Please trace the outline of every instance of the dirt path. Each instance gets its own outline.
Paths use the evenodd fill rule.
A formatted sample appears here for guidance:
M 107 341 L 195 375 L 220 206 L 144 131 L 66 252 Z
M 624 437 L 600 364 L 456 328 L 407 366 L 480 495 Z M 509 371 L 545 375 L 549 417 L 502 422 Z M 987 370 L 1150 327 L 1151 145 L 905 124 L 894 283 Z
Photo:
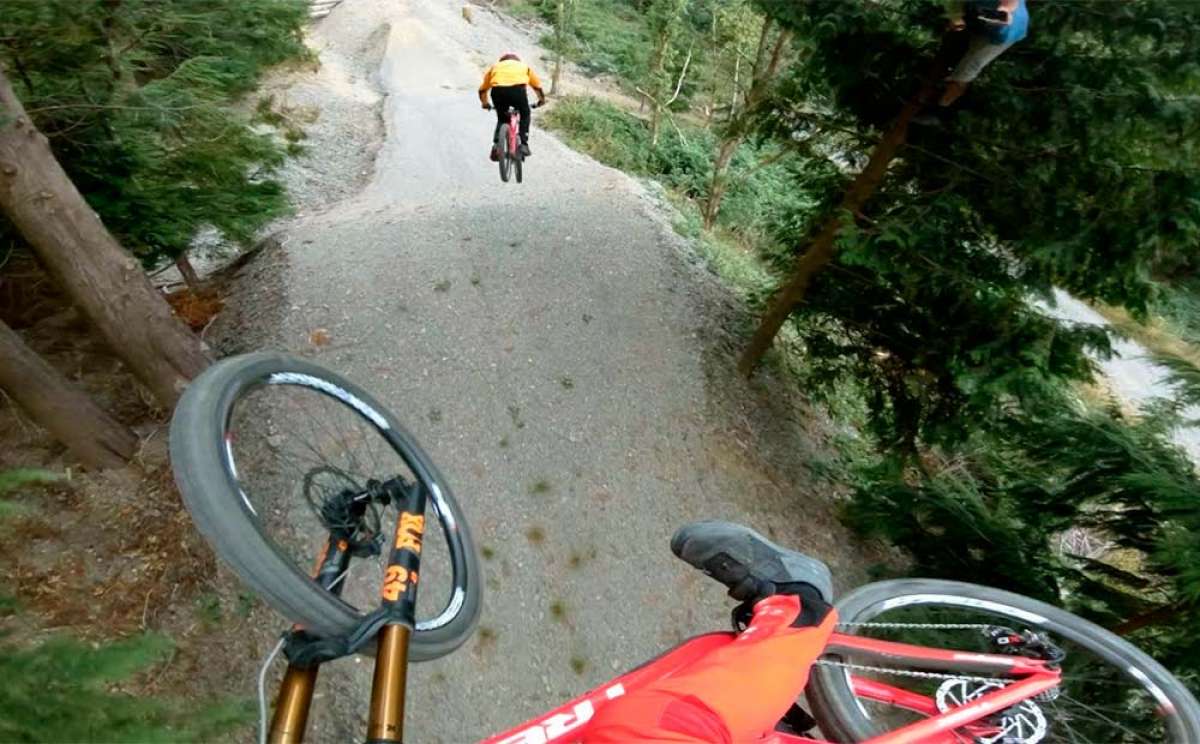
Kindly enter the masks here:
M 1168 372 L 1154 362 L 1149 351 L 1134 340 L 1119 338 L 1113 341 L 1112 348 L 1114 353 L 1111 358 L 1097 361 L 1103 382 L 1119 401 L 1136 411 L 1157 400 L 1174 398 L 1175 392 L 1169 382 Z M 1059 290 L 1054 290 L 1055 306 L 1042 305 L 1043 310 L 1050 316 L 1069 323 L 1107 327 L 1112 326 L 1102 315 L 1084 303 Z M 1172 438 L 1196 463 L 1200 464 L 1200 429 L 1190 427 L 1172 431 Z M 1200 415 L 1200 407 L 1190 407 L 1184 414 L 1193 419 Z
M 240 344 L 269 343 L 309 355 L 369 387 L 407 422 L 441 467 L 466 509 L 486 554 L 486 605 L 480 633 L 461 652 L 413 670 L 408 725 L 412 741 L 467 741 L 516 723 L 626 669 L 690 634 L 725 626 L 729 606 L 721 588 L 676 561 L 667 548 L 671 532 L 689 520 L 714 517 L 741 520 L 830 562 L 843 585 L 859 582 L 866 559 L 832 517 L 832 499 L 805 468 L 824 454 L 813 415 L 768 378 L 748 387 L 733 374 L 728 328 L 738 320 L 735 302 L 674 235 L 658 201 L 636 182 L 567 148 L 547 133 L 535 130 L 525 185 L 501 184 L 486 154 L 492 123 L 473 95 L 484 60 L 508 48 L 538 58 L 529 41 L 492 14 L 476 11 L 473 25 L 463 21 L 459 5 L 437 0 L 345 0 L 319 27 L 323 37 L 354 36 L 348 47 L 367 49 L 386 32 L 379 77 L 386 137 L 363 192 L 296 221 L 286 228 L 286 251 L 269 270 L 282 272 L 279 287 L 256 287 L 240 301 L 263 337 L 248 329 Z M 370 679 L 369 664 L 346 660 L 322 673 L 323 695 L 314 714 L 318 741 L 360 739 Z M 332 343 L 317 350 L 307 343 L 313 329 L 327 328 Z M 331 711 L 326 704 L 334 690 L 346 703 Z

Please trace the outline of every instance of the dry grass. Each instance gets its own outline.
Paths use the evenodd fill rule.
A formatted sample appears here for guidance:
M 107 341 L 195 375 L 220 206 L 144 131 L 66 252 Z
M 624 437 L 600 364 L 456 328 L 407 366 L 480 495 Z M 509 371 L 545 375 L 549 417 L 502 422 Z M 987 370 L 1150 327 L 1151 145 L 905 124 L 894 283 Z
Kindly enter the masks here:
M 1096 303 L 1091 306 L 1114 326 L 1116 330 L 1137 342 L 1153 353 L 1174 356 L 1200 367 L 1200 349 L 1178 338 L 1161 318 L 1152 317 L 1145 323 L 1138 322 L 1124 309 Z
M 168 466 L 162 464 L 141 474 L 134 467 L 119 476 L 81 478 L 69 494 L 25 498 L 31 513 L 2 523 L 0 530 L 0 577 L 12 590 L 20 604 L 49 628 L 68 628 L 76 635 L 100 639 L 158 627 L 163 616 L 174 608 L 174 603 L 195 596 L 215 573 L 214 558 L 195 532 L 171 482 Z

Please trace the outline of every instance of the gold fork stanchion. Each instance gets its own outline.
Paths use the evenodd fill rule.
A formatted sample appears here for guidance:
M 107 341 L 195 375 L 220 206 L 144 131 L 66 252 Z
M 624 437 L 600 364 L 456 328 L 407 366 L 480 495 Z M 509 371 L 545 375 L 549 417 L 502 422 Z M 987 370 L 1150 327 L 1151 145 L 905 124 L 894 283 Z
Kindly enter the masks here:
M 300 744 L 304 738 L 309 711 L 319 667 L 300 668 L 289 665 L 281 685 L 267 740 L 271 744 Z
M 304 667 L 289 664 L 280 686 L 275 709 L 267 737 L 268 744 L 299 744 L 303 741 L 319 668 L 317 664 Z M 349 544 L 346 539 L 331 535 L 329 540 L 321 552 L 313 570 L 313 579 L 333 593 L 339 595 L 341 588 L 340 579 L 348 568 L 351 557 Z M 297 625 L 292 628 L 293 634 L 300 632 L 302 628 Z
M 424 529 L 425 493 L 423 486 L 415 485 L 407 489 L 399 501 L 401 508 L 382 591 L 382 605 L 393 619 L 379 632 L 368 727 L 368 744 L 400 743 L 402 739 L 409 641 L 414 627 L 419 561 Z
M 368 726 L 368 742 L 386 742 L 401 741 L 404 715 L 408 648 L 411 630 L 403 624 L 384 626 L 378 638 L 378 648 Z

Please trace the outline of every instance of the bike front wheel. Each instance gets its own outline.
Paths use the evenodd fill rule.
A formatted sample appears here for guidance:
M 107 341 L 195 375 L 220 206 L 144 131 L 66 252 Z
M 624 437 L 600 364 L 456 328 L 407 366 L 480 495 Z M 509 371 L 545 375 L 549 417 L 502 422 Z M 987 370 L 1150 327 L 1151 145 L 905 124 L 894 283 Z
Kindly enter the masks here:
M 291 622 L 318 636 L 349 636 L 378 605 L 399 504 L 382 494 L 381 484 L 400 481 L 426 489 L 430 510 L 443 529 L 424 530 L 416 622 L 409 653 L 414 662 L 436 658 L 460 646 L 470 635 L 480 614 L 482 579 L 476 551 L 467 522 L 446 481 L 410 433 L 372 396 L 337 374 L 306 361 L 276 353 L 258 353 L 224 359 L 191 382 L 171 419 L 170 452 L 177 485 L 198 529 L 217 553 L 251 589 Z M 332 543 L 352 557 L 328 589 L 314 579 L 314 566 L 322 565 Z
M 887 703 L 855 694 L 852 679 L 868 680 L 898 687 L 937 702 L 938 710 L 964 705 L 982 695 L 1017 681 L 1011 678 L 984 677 L 970 667 L 971 655 L 1003 653 L 996 644 L 1012 642 L 996 629 L 1035 633 L 1065 654 L 1060 664 L 1061 684 L 990 719 L 988 734 L 955 732 L 964 741 L 1034 744 L 1041 742 L 1102 742 L 1128 744 L 1168 741 L 1180 744 L 1200 742 L 1200 707 L 1191 692 L 1156 661 L 1115 634 L 1059 608 L 1017 594 L 966 583 L 941 580 L 907 579 L 874 583 L 853 591 L 837 604 L 840 633 L 961 652 L 961 671 L 916 669 L 897 659 L 882 664 L 878 658 L 860 658 L 844 650 L 826 653 L 813 667 L 806 695 L 824 734 L 837 742 L 858 742 L 889 732 L 925 717 L 892 700 Z

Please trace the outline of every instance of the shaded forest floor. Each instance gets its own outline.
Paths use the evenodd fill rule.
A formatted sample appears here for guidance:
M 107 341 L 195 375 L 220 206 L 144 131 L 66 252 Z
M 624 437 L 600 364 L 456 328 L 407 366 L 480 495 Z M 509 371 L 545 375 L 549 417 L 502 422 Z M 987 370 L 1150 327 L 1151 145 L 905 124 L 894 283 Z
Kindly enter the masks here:
M 0 471 L 32 468 L 59 475 L 54 483 L 20 486 L 4 494 L 5 512 L 0 517 L 0 593 L 5 601 L 0 626 L 11 642 L 23 643 L 59 634 L 99 643 L 146 632 L 162 633 L 175 641 L 173 650 L 122 688 L 131 694 L 195 700 L 225 695 L 227 669 L 210 663 L 213 633 L 225 616 L 245 609 L 223 606 L 216 590 L 217 565 L 212 553 L 195 532 L 172 481 L 166 449 L 168 419 L 29 258 L 12 257 L 0 289 L 0 315 L 39 354 L 139 436 L 140 446 L 134 461 L 124 468 L 92 473 L 75 468 L 67 452 L 6 399 L 0 400 Z M 221 306 L 221 290 L 215 287 L 200 297 L 179 290 L 169 298 L 173 306 L 199 332 Z

